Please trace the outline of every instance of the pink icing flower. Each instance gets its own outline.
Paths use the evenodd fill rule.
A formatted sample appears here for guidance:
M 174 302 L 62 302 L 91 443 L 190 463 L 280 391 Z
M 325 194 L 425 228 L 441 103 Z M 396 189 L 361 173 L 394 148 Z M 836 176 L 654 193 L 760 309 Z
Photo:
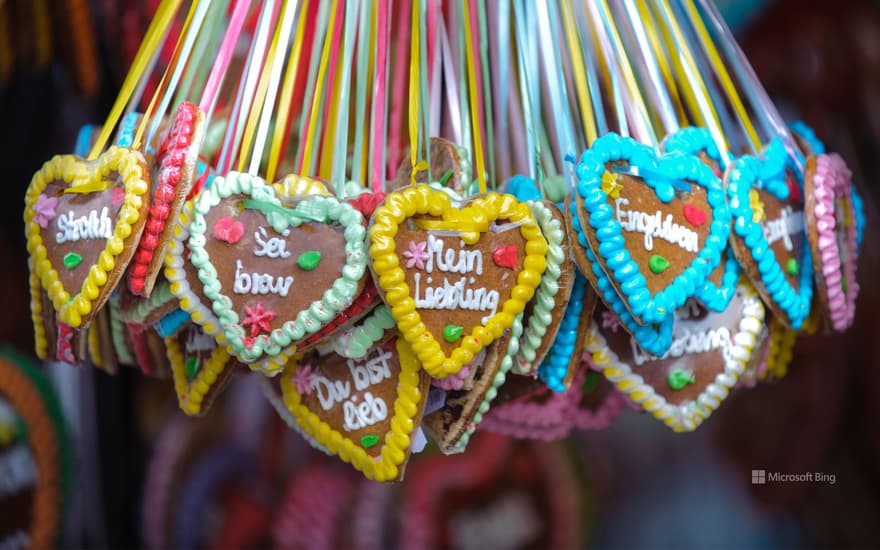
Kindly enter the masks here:
M 426 240 L 421 242 L 410 242 L 408 249 L 402 254 L 407 258 L 406 267 L 409 269 L 416 267 L 419 269 L 425 269 L 425 261 L 428 259 L 427 244 Z
M 235 244 L 242 238 L 245 229 L 243 223 L 228 217 L 225 217 L 218 220 L 215 224 L 213 230 L 213 235 L 216 239 L 227 242 L 230 244 Z
M 613 333 L 617 333 L 620 326 L 620 322 L 618 317 L 614 313 L 609 311 L 602 312 L 602 328 L 608 329 L 612 331 Z
M 290 378 L 291 382 L 295 385 L 297 392 L 301 395 L 309 395 L 313 390 L 312 383 L 315 376 L 313 367 L 310 365 L 301 365 Z
M 43 228 L 46 228 L 51 220 L 55 218 L 57 214 L 55 209 L 59 200 L 55 197 L 49 197 L 42 193 L 38 198 L 36 203 L 33 208 L 35 213 L 34 221 Z

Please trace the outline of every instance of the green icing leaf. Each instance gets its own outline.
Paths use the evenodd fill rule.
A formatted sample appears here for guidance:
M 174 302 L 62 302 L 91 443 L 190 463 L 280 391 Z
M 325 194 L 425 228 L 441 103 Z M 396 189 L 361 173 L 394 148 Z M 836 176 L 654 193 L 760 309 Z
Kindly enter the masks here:
M 71 270 L 75 268 L 83 261 L 82 257 L 78 253 L 70 252 L 64 256 L 63 261 L 65 267 Z

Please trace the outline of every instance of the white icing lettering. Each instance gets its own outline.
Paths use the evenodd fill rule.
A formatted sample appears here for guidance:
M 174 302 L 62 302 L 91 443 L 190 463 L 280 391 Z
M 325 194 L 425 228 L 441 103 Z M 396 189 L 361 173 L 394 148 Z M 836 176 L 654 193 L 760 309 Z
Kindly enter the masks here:
M 445 244 L 443 240 L 439 239 L 430 233 L 427 239 L 427 246 L 428 258 L 425 271 L 432 274 L 435 264 L 439 271 L 443 272 L 460 273 L 470 273 L 474 272 L 478 275 L 481 275 L 483 271 L 483 262 L 481 250 L 459 250 L 457 254 L 455 250 L 451 248 L 444 249 Z
M 257 244 L 253 252 L 257 256 L 265 256 L 269 258 L 289 258 L 291 253 L 286 250 L 286 241 L 280 238 L 274 237 L 269 238 L 265 227 L 260 227 L 254 234 L 254 238 Z
M 387 406 L 381 397 L 374 397 L 369 391 L 364 394 L 364 401 L 358 404 L 355 403 L 356 398 L 345 402 L 343 406 L 344 418 L 344 431 L 353 431 L 363 429 L 382 421 L 387 418 Z
M 644 352 L 632 338 L 631 342 L 634 362 L 638 366 L 650 361 L 661 360 L 689 355 L 704 353 L 720 349 L 726 359 L 728 350 L 731 344 L 731 337 L 728 328 L 724 327 L 698 332 L 692 332 L 685 329 L 682 334 L 676 335 L 670 348 L 662 357 L 656 358 Z
M 348 398 L 350 394 L 351 386 L 350 382 L 343 382 L 338 380 L 332 381 L 323 376 L 315 376 L 312 381 L 311 386 L 315 391 L 318 397 L 322 410 L 328 411 L 336 404 Z
M 277 294 L 281 296 L 287 296 L 291 285 L 294 279 L 292 276 L 282 277 L 274 277 L 268 274 L 252 273 L 241 272 L 243 267 L 241 260 L 236 260 L 236 268 L 233 288 L 233 292 L 237 294 Z
M 772 220 L 767 220 L 763 225 L 763 234 L 769 246 L 782 239 L 786 250 L 791 251 L 794 247 L 790 236 L 800 233 L 804 231 L 804 219 L 803 212 L 794 213 L 792 206 L 785 206 L 780 213 L 780 217 Z
M 667 214 L 664 220 L 659 209 L 654 215 L 634 210 L 622 210 L 621 207 L 629 204 L 629 200 L 622 198 L 615 199 L 616 218 L 624 231 L 644 233 L 644 248 L 649 251 L 653 250 L 653 241 L 654 237 L 660 238 L 678 246 L 689 252 L 696 253 L 699 247 L 699 238 L 697 233 L 684 226 L 674 223 L 672 214 Z
M 445 309 L 449 310 L 462 309 L 476 311 L 489 311 L 491 316 L 495 314 L 500 300 L 500 293 L 496 290 L 490 290 L 483 287 L 473 288 L 466 286 L 467 278 L 461 277 L 457 282 L 451 283 L 444 277 L 442 286 L 426 286 L 422 290 L 420 273 L 414 273 L 415 285 L 415 300 L 417 308 L 428 309 Z
M 378 383 L 391 376 L 388 360 L 391 356 L 390 352 L 386 350 L 378 349 L 378 354 L 374 357 L 370 357 L 362 366 L 351 359 L 348 359 L 347 363 L 353 379 L 357 391 L 362 391 L 370 386 Z
M 54 237 L 58 244 L 88 239 L 108 239 L 112 237 L 112 222 L 109 215 L 109 207 L 103 207 L 99 216 L 94 209 L 86 215 L 76 218 L 74 212 L 70 211 L 66 214 L 61 214 L 56 220 L 58 231 Z

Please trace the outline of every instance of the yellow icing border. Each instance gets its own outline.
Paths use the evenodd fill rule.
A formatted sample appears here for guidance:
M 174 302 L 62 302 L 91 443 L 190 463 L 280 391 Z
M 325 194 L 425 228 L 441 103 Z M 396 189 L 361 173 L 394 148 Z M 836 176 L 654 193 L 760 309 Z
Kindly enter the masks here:
M 26 193 L 24 219 L 26 228 L 27 248 L 33 260 L 36 274 L 58 313 L 60 320 L 73 328 L 78 328 L 83 325 L 83 318 L 93 314 L 93 305 L 101 295 L 101 291 L 108 281 L 108 275 L 116 266 L 115 258 L 126 249 L 125 242 L 132 233 L 132 225 L 138 222 L 143 204 L 143 197 L 151 188 L 147 180 L 149 176 L 142 154 L 126 148 L 111 147 L 94 162 L 85 161 L 73 155 L 57 155 L 45 164 L 33 177 Z M 34 220 L 34 207 L 40 195 L 50 182 L 60 179 L 69 184 L 68 189 L 77 186 L 94 186 L 105 176 L 114 171 L 118 172 L 124 183 L 125 195 L 123 204 L 116 219 L 113 236 L 109 238 L 96 263 L 91 266 L 78 294 L 71 296 L 59 280 L 57 272 L 47 257 L 48 252 L 40 234 L 41 228 Z
M 787 373 L 789 365 L 793 357 L 793 352 L 797 336 L 797 332 L 788 328 L 774 317 L 771 321 L 769 333 L 770 342 L 769 344 L 770 348 L 767 355 L 765 368 L 759 377 L 759 380 L 768 382 L 772 380 L 778 380 L 784 377 Z
M 397 338 L 396 343 L 401 368 L 398 380 L 397 395 L 393 407 L 394 414 L 390 422 L 391 430 L 385 434 L 379 457 L 375 458 L 369 455 L 365 449 L 333 428 L 308 408 L 301 404 L 301 398 L 291 378 L 297 367 L 296 361 L 292 360 L 285 369 L 280 382 L 284 402 L 287 408 L 294 416 L 301 429 L 327 450 L 360 471 L 369 479 L 380 481 L 394 480 L 398 477 L 400 465 L 405 461 L 410 445 L 410 435 L 416 427 L 413 418 L 418 412 L 423 395 L 420 389 L 419 363 L 411 347 L 401 338 Z
M 96 367 L 104 367 L 104 358 L 101 352 L 101 348 L 100 344 L 97 324 L 91 324 L 88 329 L 88 350 L 92 364 Z
M 34 330 L 35 355 L 42 360 L 48 359 L 48 342 L 42 316 L 42 304 L 41 293 L 42 289 L 39 282 L 39 279 L 34 271 L 31 258 L 28 261 L 31 314 L 31 318 Z
M 201 414 L 204 399 L 228 364 L 231 356 L 224 347 L 218 345 L 204 362 L 194 380 L 188 380 L 185 373 L 185 357 L 175 336 L 164 338 L 166 349 L 166 356 L 171 366 L 174 385 L 180 409 L 189 416 L 196 416 Z
M 512 326 L 515 317 L 523 311 L 527 302 L 532 298 L 546 267 L 547 244 L 528 204 L 519 201 L 511 195 L 502 195 L 494 192 L 480 195 L 468 201 L 463 208 L 455 207 L 447 194 L 425 185 L 417 185 L 404 188 L 389 194 L 383 204 L 376 209 L 369 232 L 371 266 L 402 335 L 410 344 L 427 372 L 438 379 L 457 373 L 479 352 Z M 479 241 L 481 233 L 488 230 L 490 223 L 500 219 L 517 224 L 526 242 L 522 269 L 510 296 L 484 326 L 476 326 L 447 357 L 435 336 L 428 331 L 417 311 L 396 251 L 395 237 L 399 227 L 406 219 L 419 214 L 441 217 L 446 228 L 465 228 L 460 237 L 465 243 L 474 244 Z

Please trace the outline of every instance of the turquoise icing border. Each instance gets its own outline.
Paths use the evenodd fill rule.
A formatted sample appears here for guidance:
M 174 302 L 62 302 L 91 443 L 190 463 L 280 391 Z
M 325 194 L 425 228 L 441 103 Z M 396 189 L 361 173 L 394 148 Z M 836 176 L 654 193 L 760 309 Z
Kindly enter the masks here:
M 787 281 L 782 270 L 764 237 L 760 223 L 753 221 L 753 213 L 749 199 L 749 191 L 754 187 L 768 191 L 780 200 L 787 200 L 789 192 L 784 180 L 787 155 L 779 139 L 775 138 L 765 149 L 765 159 L 761 161 L 746 154 L 734 162 L 729 172 L 727 191 L 734 219 L 734 232 L 743 240 L 758 268 L 763 286 L 776 305 L 786 313 L 793 329 L 799 329 L 809 313 L 813 290 L 812 282 L 813 270 L 810 248 L 805 242 L 800 263 L 800 293 L 796 292 Z M 802 173 L 797 184 L 802 186 Z
M 724 256 L 724 272 L 720 286 L 707 278 L 703 285 L 697 290 L 696 297 L 709 309 L 716 312 L 724 312 L 735 294 L 740 274 L 740 267 L 728 244 Z M 665 152 L 679 152 L 686 155 L 695 155 L 702 152 L 718 164 L 722 171 L 726 169 L 728 164 L 723 158 L 709 131 L 701 127 L 689 127 L 678 130 L 662 141 Z
M 554 342 L 538 369 L 538 376 L 553 392 L 565 392 L 564 382 L 572 356 L 574 355 L 577 344 L 577 334 L 580 317 L 584 307 L 584 300 L 589 283 L 583 275 L 576 271 L 574 285 Z
M 857 247 L 860 251 L 861 248 L 864 232 L 867 222 L 863 199 L 857 190 L 857 187 L 853 184 L 851 187 L 851 199 L 854 212 L 857 232 L 856 243 L 857 241 Z
M 672 343 L 672 329 L 675 315 L 671 315 L 657 325 L 641 325 L 633 317 L 607 277 L 603 277 L 604 273 L 595 256 L 587 245 L 577 216 L 572 216 L 572 225 L 586 251 L 586 256 L 589 262 L 593 273 L 597 280 L 596 290 L 602 298 L 606 306 L 616 313 L 621 322 L 644 350 L 657 356 L 661 356 L 668 351 Z
M 271 185 L 246 173 L 231 172 L 224 177 L 217 177 L 211 187 L 202 192 L 194 201 L 189 240 L 192 264 L 197 268 L 205 296 L 209 299 L 233 354 L 245 363 L 254 363 L 268 356 L 286 355 L 293 343 L 317 331 L 350 305 L 355 296 L 359 282 L 366 270 L 366 233 L 362 215 L 349 204 L 331 197 L 311 196 L 305 198 L 292 209 L 300 216 L 287 216 L 274 212 L 265 214 L 266 222 L 278 232 L 307 223 L 301 218 L 340 222 L 344 230 L 346 263 L 340 275 L 320 298 L 270 334 L 257 336 L 250 348 L 244 342 L 246 333 L 229 297 L 224 295 L 216 271 L 205 248 L 207 229 L 205 217 L 211 209 L 230 196 L 240 194 L 281 207 L 281 202 Z
M 812 154 L 817 155 L 826 153 L 826 148 L 824 142 L 820 140 L 812 128 L 804 122 L 800 120 L 790 121 L 788 125 L 790 130 L 795 133 L 810 146 Z
M 118 147 L 131 147 L 133 142 L 137 124 L 142 114 L 135 112 L 131 112 L 125 115 L 120 125 L 119 134 L 116 143 Z
M 191 321 L 191 317 L 189 313 L 180 308 L 177 308 L 153 323 L 153 327 L 162 338 L 170 337 L 177 333 L 183 325 Z
M 730 231 L 730 212 L 724 196 L 721 182 L 708 166 L 695 157 L 674 154 L 657 157 L 652 149 L 632 139 L 609 133 L 595 141 L 592 147 L 583 153 L 577 168 L 578 183 L 576 189 L 590 215 L 589 222 L 599 242 L 598 252 L 605 261 L 608 272 L 597 276 L 600 280 L 612 275 L 617 282 L 633 314 L 648 324 L 660 322 L 667 318 L 703 285 L 708 274 L 718 265 Z M 645 182 L 662 202 L 670 202 L 675 196 L 675 181 L 688 180 L 707 189 L 707 201 L 713 215 L 709 234 L 693 262 L 666 288 L 654 295 L 649 291 L 639 265 L 633 261 L 626 248 L 620 224 L 615 217 L 614 210 L 608 203 L 606 194 L 600 188 L 606 162 L 624 160 L 646 173 Z M 578 224 L 579 244 L 590 250 Z M 571 201 L 572 218 L 577 218 L 576 201 Z

